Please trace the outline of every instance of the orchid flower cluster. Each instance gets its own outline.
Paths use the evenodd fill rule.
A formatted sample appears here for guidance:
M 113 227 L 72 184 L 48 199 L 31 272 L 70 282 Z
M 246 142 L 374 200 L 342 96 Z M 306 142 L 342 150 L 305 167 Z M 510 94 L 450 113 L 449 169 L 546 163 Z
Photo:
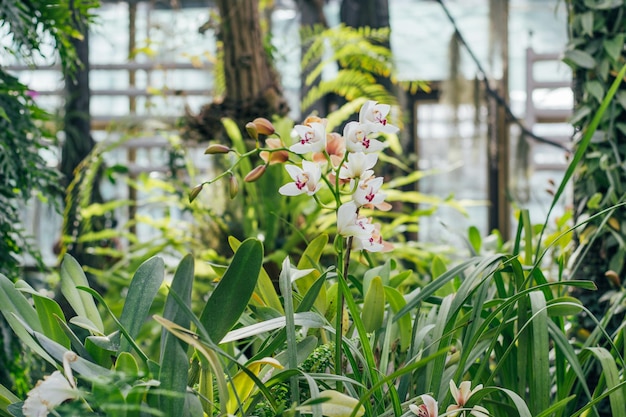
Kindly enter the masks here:
M 378 252 L 390 250 L 392 245 L 383 240 L 380 231 L 380 225 L 360 214 L 360 208 L 375 208 L 386 211 L 392 206 L 384 201 L 386 196 L 382 189 L 384 179 L 375 175 L 373 169 L 378 160 L 378 152 L 385 148 L 385 144 L 377 139 L 381 133 L 396 133 L 399 129 L 386 121 L 391 106 L 373 101 L 368 101 L 361 107 L 358 121 L 352 121 L 346 124 L 342 135 L 332 132 L 326 132 L 327 120 L 314 116 L 308 117 L 302 124 L 294 126 L 296 141 L 287 150 L 302 157 L 301 164 L 286 164 L 285 168 L 293 181 L 281 186 L 278 192 L 286 196 L 295 196 L 303 194 L 316 197 L 317 193 L 325 184 L 332 190 L 336 200 L 337 222 L 338 234 L 351 240 L 353 250 L 366 250 L 370 252 Z M 272 150 L 261 152 L 260 156 L 267 163 L 287 162 L 289 157 L 280 139 L 271 138 L 266 140 L 267 146 Z

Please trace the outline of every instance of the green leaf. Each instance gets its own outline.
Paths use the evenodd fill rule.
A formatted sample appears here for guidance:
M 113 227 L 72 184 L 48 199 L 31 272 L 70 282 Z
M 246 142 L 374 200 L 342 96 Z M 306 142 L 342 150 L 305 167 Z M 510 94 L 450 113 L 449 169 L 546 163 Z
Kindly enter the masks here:
M 104 326 L 94 300 L 90 294 L 77 289 L 78 286 L 89 287 L 88 282 L 83 270 L 76 260 L 70 255 L 66 253 L 61 264 L 60 279 L 62 293 L 70 305 L 79 316 L 86 317 L 90 322 L 94 324 L 101 334 L 104 334 Z
M 121 372 L 129 376 L 135 376 L 139 374 L 139 367 L 137 362 L 134 356 L 127 352 L 122 352 L 117 358 L 115 364 L 115 368 L 116 372 Z
M 623 0 L 584 0 L 584 5 L 590 9 L 599 10 L 606 10 L 623 6 Z
M 303 270 L 311 268 L 317 268 L 319 261 L 324 249 L 328 243 L 328 234 L 322 233 L 310 242 L 301 257 L 297 265 L 298 269 Z M 306 276 L 299 279 L 294 283 L 300 294 L 305 295 L 320 276 L 320 272 L 316 270 Z M 315 301 L 315 306 L 320 312 L 324 312 L 327 304 L 326 289 L 323 285 Z
M 567 50 L 564 54 L 563 60 L 571 66 L 572 65 L 587 69 L 591 69 L 595 67 L 596 62 L 592 55 L 584 51 L 576 49 L 571 50 Z
M 158 257 L 154 257 L 145 261 L 138 269 L 135 273 L 130 284 L 120 319 L 120 322 L 127 331 L 130 337 L 134 339 L 139 333 L 149 313 L 150 308 L 157 293 L 164 279 L 164 262 L 162 258 Z M 129 341 L 125 338 L 121 338 L 118 353 L 130 351 L 131 346 Z
M 42 333 L 69 349 L 71 345 L 70 340 L 65 333 L 58 320 L 63 320 L 65 322 L 63 313 L 59 305 L 53 300 L 42 295 L 33 294 L 32 296 L 36 310 L 37 311 L 42 328 Z
M 23 320 L 28 326 L 35 330 L 41 331 L 42 329 L 36 310 L 31 305 L 21 292 L 16 289 L 12 281 L 0 273 L 0 310 L 7 320 L 12 313 Z
M 577 314 L 581 312 L 582 308 L 582 302 L 576 298 L 567 296 L 563 296 L 547 301 L 548 315 L 552 317 L 559 316 L 572 316 Z
M 286 323 L 286 318 L 283 316 L 256 323 L 251 325 L 238 328 L 227 333 L 222 339 L 221 344 L 244 339 L 253 336 L 285 327 Z M 293 315 L 295 326 L 303 326 L 311 328 L 322 328 L 326 323 L 317 313 L 311 312 L 300 312 Z
M 480 232 L 477 227 L 471 225 L 468 231 L 468 238 L 471 245 L 476 254 L 480 253 L 480 252 L 482 245 L 482 239 L 480 233 Z
M 178 339 L 164 328 L 161 337 L 160 369 L 159 378 L 163 390 L 169 390 L 178 395 L 170 395 L 166 394 L 160 396 L 160 409 L 167 415 L 175 415 L 186 406 L 184 395 L 186 391 L 189 366 L 189 360 L 187 356 L 187 345 Z M 186 311 L 181 308 L 172 294 L 176 294 L 184 304 L 191 308 L 191 296 L 194 277 L 194 257 L 189 253 L 180 262 L 173 278 L 169 293 L 166 300 L 163 314 L 164 318 L 184 328 L 189 328 L 191 320 Z
M 604 88 L 601 82 L 597 80 L 593 80 L 585 83 L 585 90 L 600 103 L 605 95 Z
M 411 317 L 407 315 L 404 315 L 397 320 L 398 332 L 400 339 L 400 348 L 402 351 L 406 351 L 410 345 L 412 337 L 411 329 L 412 325 Z M 385 287 L 385 295 L 393 312 L 396 313 L 402 309 L 406 304 L 404 297 L 397 289 L 390 287 Z
M 529 368 L 533 383 L 533 388 L 530 393 L 530 407 L 536 415 L 550 406 L 551 375 L 549 365 L 549 355 L 550 349 L 548 333 L 548 316 L 546 308 L 546 301 L 543 292 L 539 291 L 534 291 L 529 294 L 531 310 L 532 310 L 532 332 Z
M 366 332 L 371 333 L 376 331 L 382 327 L 385 309 L 385 293 L 381 277 L 376 275 L 371 281 L 365 297 L 361 314 L 362 321 Z
M 217 344 L 222 339 L 239 319 L 247 305 L 256 285 L 263 259 L 263 249 L 260 241 L 251 238 L 243 241 L 234 256 L 229 267 L 208 300 L 200 316 L 200 321 L 211 339 Z
M 581 24 L 584 33 L 591 37 L 593 37 L 594 14 L 592 11 L 587 11 L 587 12 L 580 14 Z
M 622 33 L 611 38 L 604 39 L 603 44 L 604 49 L 613 61 L 618 61 L 621 55 L 624 48 L 624 36 Z
M 620 384 L 620 377 L 616 361 L 608 350 L 600 347 L 591 347 L 586 348 L 594 354 L 601 364 L 607 388 L 611 389 Z M 609 396 L 611 406 L 612 416 L 615 417 L 626 417 L 626 409 L 624 406 L 626 400 L 624 392 L 626 388 L 617 389 L 610 393 Z

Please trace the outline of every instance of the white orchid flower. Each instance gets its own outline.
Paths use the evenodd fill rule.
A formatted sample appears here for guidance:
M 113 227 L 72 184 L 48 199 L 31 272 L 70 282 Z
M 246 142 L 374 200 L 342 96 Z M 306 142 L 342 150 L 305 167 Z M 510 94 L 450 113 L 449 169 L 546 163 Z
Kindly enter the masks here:
M 55 371 L 51 375 L 45 376 L 43 380 L 38 381 L 34 389 L 28 392 L 27 397 L 22 406 L 22 414 L 26 417 L 46 417 L 52 409 L 68 400 L 79 398 L 79 393 L 74 380 L 70 363 L 75 361 L 79 358 L 73 351 L 66 351 L 63 356 L 63 363 L 65 376 L 59 371 Z
M 458 388 L 452 379 L 450 382 L 450 391 L 457 404 L 449 405 L 446 411 L 452 416 L 457 416 L 465 406 L 472 395 L 483 388 L 482 383 L 473 388 L 475 389 L 471 389 L 471 381 L 462 381 Z M 470 415 L 477 417 L 489 417 L 489 412 L 484 407 L 478 406 L 474 406 L 470 412 Z M 459 410 L 456 413 L 455 410 Z
M 353 195 L 353 199 L 358 206 L 376 207 L 382 210 L 388 210 L 392 207 L 384 201 L 386 194 L 380 190 L 383 184 L 383 177 L 375 177 L 372 175 L 368 177 L 361 178 L 357 186 Z
M 399 128 L 388 123 L 386 118 L 390 111 L 391 107 L 387 104 L 379 104 L 375 101 L 368 101 L 361 107 L 359 115 L 359 122 L 363 124 L 371 124 L 373 132 L 394 133 L 398 132 Z
M 307 125 L 295 125 L 294 128 L 299 137 L 298 141 L 289 148 L 292 152 L 299 154 L 305 154 L 311 152 L 321 152 L 325 150 L 326 146 L 326 133 L 324 124 L 314 122 Z
M 378 161 L 378 155 L 374 153 L 366 154 L 362 152 L 349 153 L 346 163 L 340 168 L 339 175 L 339 179 L 354 179 L 366 177 L 373 173 L 372 169 Z
M 353 201 L 351 201 L 340 206 L 337 213 L 337 230 L 339 234 L 345 237 L 349 237 L 351 236 L 357 239 L 368 239 L 371 235 L 374 227 L 367 218 L 361 217 L 358 216 L 358 209 L 356 205 Z
M 385 145 L 381 142 L 371 137 L 374 132 L 373 129 L 374 124 L 368 123 L 361 123 L 353 121 L 346 124 L 343 133 L 346 145 L 346 149 L 350 152 L 357 152 L 370 153 L 377 152 L 384 149 Z
M 375 223 L 372 231 L 369 237 L 365 239 L 356 239 L 353 244 L 353 250 L 365 250 L 369 252 L 385 252 L 389 251 L 393 249 L 393 245 L 391 243 L 384 241 L 380 232 L 380 223 Z
M 422 402 L 419 406 L 414 404 L 409 405 L 410 410 L 419 417 L 438 417 L 438 405 L 436 400 L 432 396 L 425 394 L 420 396 Z
M 294 181 L 290 183 L 286 184 L 279 188 L 279 193 L 286 196 L 295 196 L 306 193 L 308 195 L 313 195 L 321 188 L 321 169 L 319 164 L 305 160 L 302 163 L 302 169 L 294 165 L 285 165 L 285 168 Z

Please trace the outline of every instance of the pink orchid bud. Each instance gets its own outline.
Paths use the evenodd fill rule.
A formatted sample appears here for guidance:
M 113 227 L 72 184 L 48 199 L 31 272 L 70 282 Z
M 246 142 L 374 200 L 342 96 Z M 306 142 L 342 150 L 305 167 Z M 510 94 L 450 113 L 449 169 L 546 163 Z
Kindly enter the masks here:
M 260 117 L 261 118 L 257 118 L 252 122 L 255 126 L 259 134 L 267 135 L 271 135 L 275 133 L 275 129 L 273 125 L 268 119 Z
M 239 189 L 239 185 L 237 179 L 234 175 L 231 175 L 229 181 L 229 195 L 230 199 L 234 199 L 238 193 Z
M 204 153 L 205 154 L 224 154 L 230 152 L 231 150 L 230 148 L 224 145 L 220 144 L 210 144 L 206 149 Z
M 189 194 L 189 201 L 190 203 L 194 201 L 202 190 L 204 185 L 205 184 L 199 184 L 192 189 Z
M 259 165 L 249 172 L 244 179 L 244 181 L 249 182 L 253 182 L 259 179 L 264 173 L 266 169 L 266 165 Z

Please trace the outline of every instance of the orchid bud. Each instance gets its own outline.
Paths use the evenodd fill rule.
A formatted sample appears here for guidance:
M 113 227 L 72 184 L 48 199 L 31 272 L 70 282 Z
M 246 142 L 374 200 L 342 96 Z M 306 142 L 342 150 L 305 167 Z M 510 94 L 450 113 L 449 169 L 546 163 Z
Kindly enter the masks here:
M 257 118 L 252 122 L 256 128 L 257 132 L 260 134 L 267 135 L 271 135 L 275 133 L 275 129 L 273 125 L 269 120 L 265 118 L 260 117 L 258 118 Z
M 230 148 L 224 145 L 220 144 L 213 144 L 208 146 L 204 152 L 204 154 L 224 154 L 230 152 L 231 150 Z
M 252 122 L 248 122 L 245 126 L 246 130 L 251 138 L 255 140 L 258 140 L 258 130 L 256 125 Z
M 190 203 L 194 201 L 202 190 L 204 185 L 203 183 L 196 186 L 190 191 L 189 196 L 189 201 Z
M 237 179 L 234 175 L 231 175 L 229 179 L 229 195 L 230 199 L 234 199 L 238 193 L 239 189 L 239 185 Z
M 244 181 L 249 182 L 253 182 L 259 179 L 264 173 L 266 169 L 266 165 L 259 165 L 249 172 L 244 179 Z

